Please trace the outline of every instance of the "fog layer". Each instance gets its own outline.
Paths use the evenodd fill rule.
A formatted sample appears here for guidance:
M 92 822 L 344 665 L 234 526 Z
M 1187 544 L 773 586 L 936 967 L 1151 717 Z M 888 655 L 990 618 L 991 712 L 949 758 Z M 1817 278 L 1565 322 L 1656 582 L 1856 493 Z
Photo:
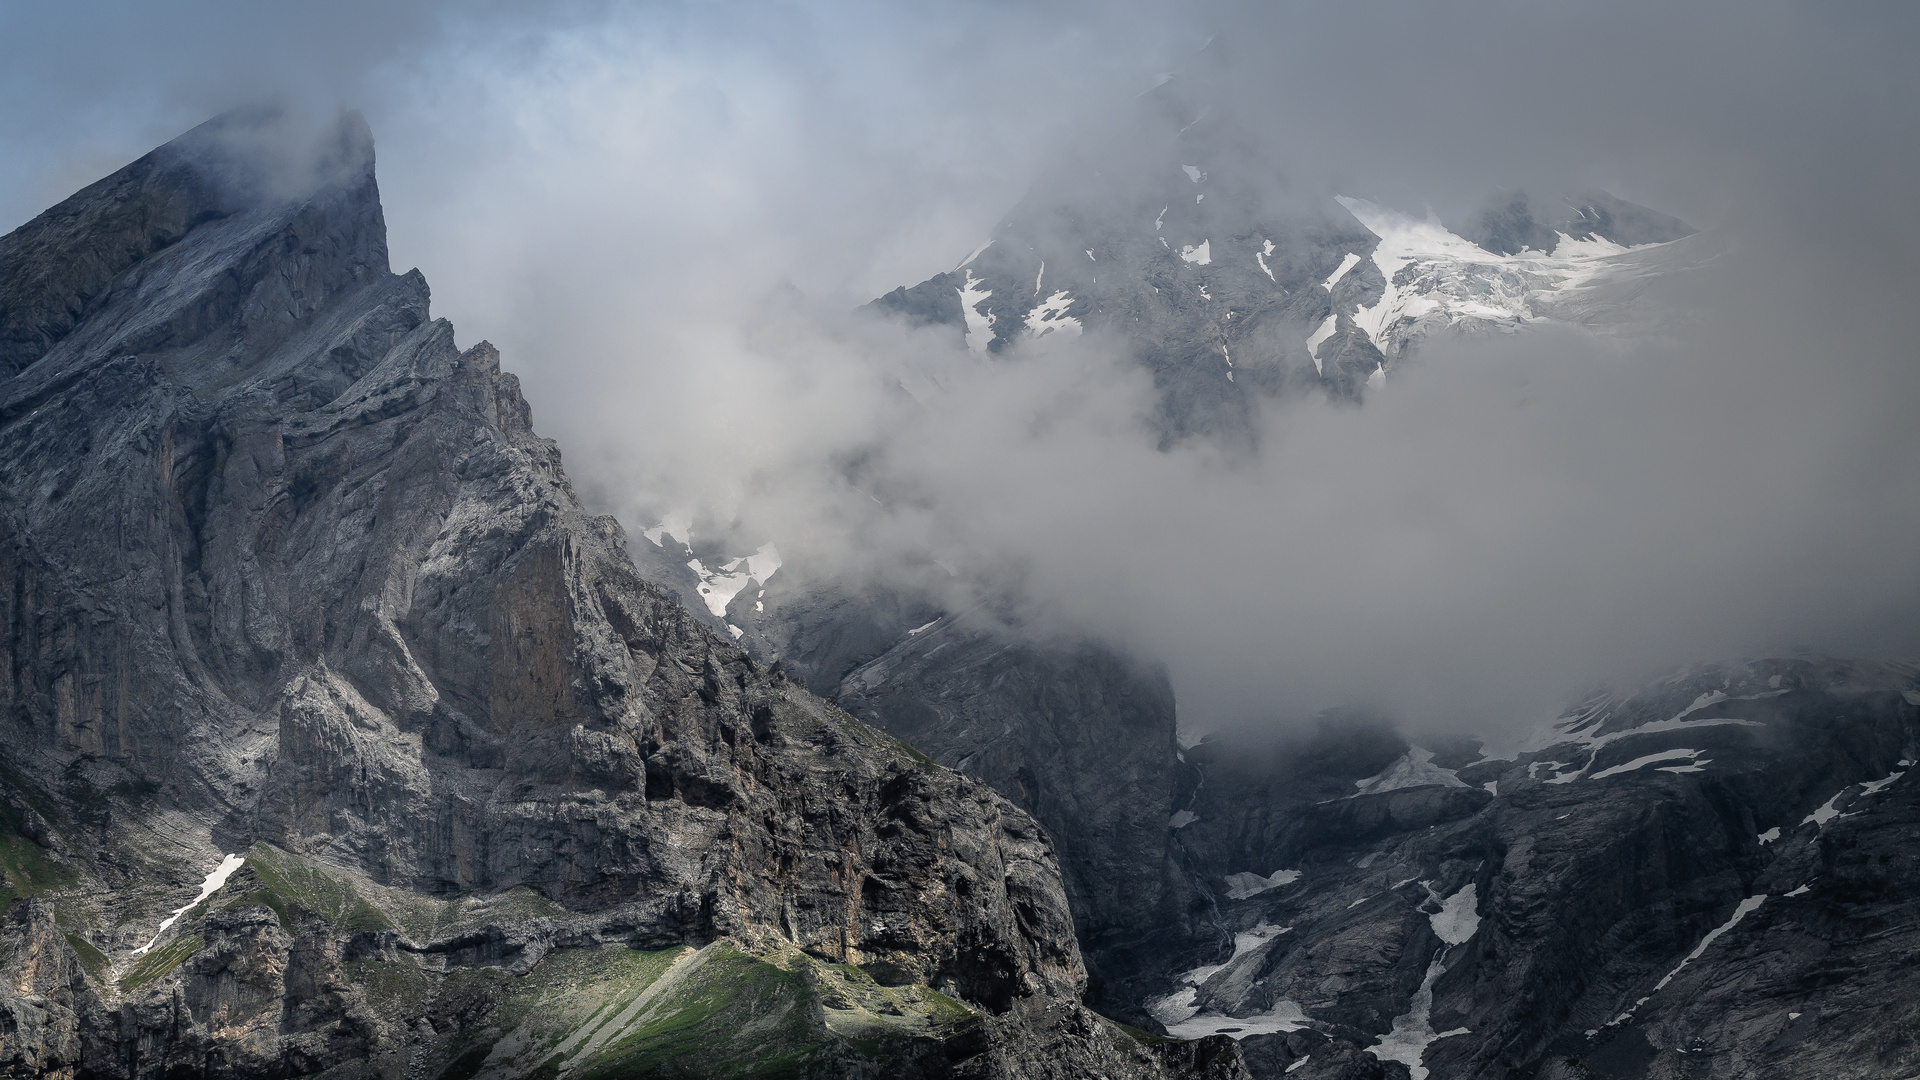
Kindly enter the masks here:
M 926 555 L 954 564 L 1042 633 L 1092 633 L 1170 665 L 1189 730 L 1355 702 L 1390 708 L 1416 724 L 1495 727 L 1550 713 L 1576 687 L 1713 657 L 1793 650 L 1910 655 L 1920 589 L 1916 358 L 1908 311 L 1920 277 L 1914 12 L 1898 4 L 1410 4 L 1233 6 L 622 4 L 348 7 L 273 16 L 207 3 L 161 21 L 134 4 L 6 11 L 1 207 L 9 225 L 219 109 L 279 97 L 315 110 L 361 106 L 375 127 L 396 265 L 420 265 L 465 341 L 496 341 L 588 498 L 638 532 L 669 510 L 695 509 L 749 543 L 773 538 L 825 573 L 886 578 Z M 1501 185 L 1551 195 L 1601 186 L 1707 228 L 1721 256 L 1663 300 L 1684 318 L 1654 337 L 1554 335 L 1439 343 L 1357 410 L 1310 399 L 1268 402 L 1252 458 L 1196 443 L 1161 452 L 1145 427 L 1152 390 L 1119 341 L 1092 338 L 984 365 L 943 335 L 873 324 L 850 313 L 868 298 L 954 266 L 1062 153 L 1097 145 L 1164 74 L 1209 84 L 1215 129 L 1239 133 L 1242 176 L 1269 176 L 1278 202 L 1347 193 L 1456 219 Z

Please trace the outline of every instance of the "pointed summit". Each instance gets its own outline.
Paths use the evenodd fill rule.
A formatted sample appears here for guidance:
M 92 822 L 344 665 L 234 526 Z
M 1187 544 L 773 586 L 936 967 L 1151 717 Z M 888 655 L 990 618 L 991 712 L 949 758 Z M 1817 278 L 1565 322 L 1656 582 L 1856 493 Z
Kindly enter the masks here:
M 0 378 L 12 376 L 33 365 L 97 314 L 116 285 L 130 288 L 141 267 L 219 222 L 229 244 L 322 206 L 332 238 L 320 254 L 345 264 L 319 276 L 360 276 L 369 267 L 386 271 L 386 239 L 374 174 L 373 138 L 362 115 L 349 111 L 317 126 L 283 109 L 256 108 L 232 111 L 198 126 L 54 206 L 0 239 Z

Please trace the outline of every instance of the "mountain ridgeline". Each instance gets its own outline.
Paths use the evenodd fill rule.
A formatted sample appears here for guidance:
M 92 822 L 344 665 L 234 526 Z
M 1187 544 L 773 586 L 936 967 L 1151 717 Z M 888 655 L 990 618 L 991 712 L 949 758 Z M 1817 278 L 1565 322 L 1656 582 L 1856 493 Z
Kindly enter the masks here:
M 206 123 L 0 238 L 0 724 L 0 1072 L 25 1077 L 437 1078 L 804 1077 L 1386 1080 L 1550 1080 L 1905 1076 L 1920 1073 L 1920 774 L 1920 666 L 1810 656 L 1692 664 L 1645 688 L 1600 693 L 1511 738 L 1411 739 L 1376 717 L 1338 710 L 1302 728 L 1225 733 L 1183 746 L 1167 673 L 1094 640 L 1036 639 L 989 605 L 953 613 L 913 591 L 826 580 L 767 545 L 750 557 L 700 548 L 679 517 L 636 538 L 585 510 L 492 346 L 457 347 L 420 274 L 390 272 L 370 133 L 353 114 L 315 135 L 269 112 Z M 1118 344 L 1154 376 L 1154 438 L 1253 448 L 1263 401 L 1290 393 L 1361 403 L 1438 335 L 1657 330 L 1661 286 L 1712 255 L 1712 237 L 1602 192 L 1545 205 L 1509 192 L 1453 226 L 1349 196 L 1277 211 L 1179 78 L 1140 99 L 1155 140 L 1036 189 L 959 268 L 874 301 L 877 316 L 940 329 L 987 361 L 1015 363 L 1042 337 Z
M 1517 740 L 1462 738 L 1417 745 L 1378 720 L 1342 711 L 1291 737 L 1237 733 L 1182 747 L 1166 674 L 1093 641 L 1037 640 L 979 610 L 949 613 L 912 596 L 818 581 L 796 565 L 745 602 L 709 602 L 706 613 L 853 713 L 997 790 L 1034 815 L 1055 839 L 1097 1009 L 1134 1025 L 1183 1038 L 1225 1034 L 1239 1042 L 1254 1076 L 1315 1080 L 1507 1080 L 1908 1075 L 1920 1067 L 1920 999 L 1903 974 L 1916 946 L 1915 762 L 1920 760 L 1920 668 L 1804 656 L 1689 665 L 1655 685 L 1595 696 Z M 1543 204 L 1509 191 L 1453 224 L 1352 197 L 1272 203 L 1231 132 L 1211 124 L 1202 87 L 1174 80 L 1142 98 L 1142 139 L 1120 156 L 1087 159 L 1040 185 L 954 270 L 885 294 L 869 310 L 913 328 L 932 327 L 987 362 L 1020 363 L 1078 337 L 1130 356 L 1153 376 L 1160 444 L 1206 439 L 1230 452 L 1256 451 L 1263 402 L 1293 394 L 1361 404 L 1432 342 L 1531 332 L 1651 336 L 1688 314 L 1667 298 L 1721 243 L 1672 217 L 1598 191 Z M 680 547 L 663 543 L 639 557 L 660 580 L 695 596 Z
M 858 721 L 734 645 L 636 572 L 618 523 L 586 513 L 491 345 L 458 349 L 419 272 L 390 273 L 370 133 L 351 113 L 316 139 L 267 113 L 230 115 L 197 128 L 0 238 L 0 662 L 6 752 L 0 759 L 0 1071 L 23 1077 L 604 1077 L 625 1076 L 1148 1077 L 1245 1075 L 1230 1040 L 1172 1041 L 1120 1026 L 1080 1006 L 1086 978 L 1053 844 L 1033 820 L 1001 796 Z

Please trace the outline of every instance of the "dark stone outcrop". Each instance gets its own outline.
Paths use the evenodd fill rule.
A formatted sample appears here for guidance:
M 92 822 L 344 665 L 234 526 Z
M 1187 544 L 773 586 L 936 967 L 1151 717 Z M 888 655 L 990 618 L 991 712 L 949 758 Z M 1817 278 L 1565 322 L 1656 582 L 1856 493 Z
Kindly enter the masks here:
M 1272 750 L 1223 738 L 1188 750 L 1202 777 L 1179 841 L 1219 907 L 1217 944 L 1165 959 L 1162 995 L 1186 985 L 1178 973 L 1203 966 L 1192 1003 L 1220 1017 L 1263 1015 L 1288 1002 L 1307 1018 L 1302 1030 L 1244 1040 L 1256 1076 L 1329 1077 L 1396 1075 L 1390 1031 L 1420 1034 L 1413 1059 L 1434 1078 L 1904 1075 L 1920 1062 L 1920 1044 L 1909 1036 L 1917 1000 L 1904 975 L 1920 867 L 1914 856 L 1920 689 L 1910 668 L 1867 663 L 1777 660 L 1702 666 L 1631 695 L 1596 697 L 1537 734 L 1528 750 L 1495 762 L 1455 753 L 1424 782 L 1409 768 L 1409 786 L 1358 794 L 1355 784 L 1389 772 L 1403 744 L 1346 721 Z
M 1075 648 L 1038 644 L 1004 629 L 949 617 L 921 630 L 842 680 L 838 701 L 852 712 L 959 771 L 988 783 L 1040 821 L 1060 842 L 1062 870 L 1094 981 L 1092 1002 L 1124 1015 L 1139 996 L 1135 981 L 1143 962 L 1166 943 L 1190 935 L 1195 892 L 1174 853 L 1168 821 L 1187 776 L 1177 757 L 1173 694 L 1165 676 L 1091 643 Z

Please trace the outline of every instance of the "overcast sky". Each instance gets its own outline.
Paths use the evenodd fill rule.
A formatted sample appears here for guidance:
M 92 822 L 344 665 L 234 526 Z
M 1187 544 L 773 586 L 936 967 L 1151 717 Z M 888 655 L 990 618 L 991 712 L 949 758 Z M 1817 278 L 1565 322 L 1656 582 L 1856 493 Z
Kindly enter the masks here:
M 1189 728 L 1374 700 L 1422 724 L 1492 725 L 1535 716 L 1577 686 L 1704 658 L 1789 649 L 1910 653 L 1920 583 L 1912 298 L 1920 280 L 1917 6 L 1898 3 L 1409 2 L 1161 5 L 1149 3 L 0 4 L 0 228 L 8 228 L 221 109 L 271 97 L 315 112 L 360 107 L 373 125 L 396 270 L 419 265 L 463 343 L 494 340 L 589 498 L 628 521 L 692 502 L 766 537 L 837 554 L 850 571 L 945 545 L 1021 583 L 1037 614 L 1169 662 Z M 1295 187 L 1456 216 L 1502 185 L 1553 194 L 1599 186 L 1716 231 L 1737 255 L 1672 299 L 1699 317 L 1688 334 L 1632 346 L 1550 336 L 1487 348 L 1436 348 L 1428 364 L 1357 412 L 1302 402 L 1269 409 L 1261 459 L 1227 464 L 1203 446 L 1156 452 L 1136 422 L 1150 391 L 1138 373 L 1095 346 L 1053 363 L 967 370 L 932 337 L 881 333 L 842 317 L 875 294 L 949 268 L 978 243 L 1063 148 L 1090 137 L 1221 33 L 1220 118 Z M 921 500 L 875 515 L 838 483 L 848 454 L 868 454 Z M 939 410 L 903 417 L 880 376 L 908 361 L 944 370 L 953 391 Z

